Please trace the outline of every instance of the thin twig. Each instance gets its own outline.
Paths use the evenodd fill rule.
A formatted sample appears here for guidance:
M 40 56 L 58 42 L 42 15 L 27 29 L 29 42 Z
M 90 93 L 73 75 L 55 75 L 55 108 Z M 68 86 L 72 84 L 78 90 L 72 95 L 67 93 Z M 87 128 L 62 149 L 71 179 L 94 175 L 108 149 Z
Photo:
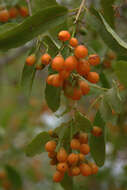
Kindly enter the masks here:
M 74 24 L 76 24 L 78 20 L 82 10 L 85 5 L 85 1 L 87 0 L 82 0 L 81 4 L 79 8 L 79 10 L 76 16 L 76 18 Z
M 32 15 L 32 10 L 30 0 L 26 0 L 27 4 L 28 4 L 29 14 L 31 17 Z

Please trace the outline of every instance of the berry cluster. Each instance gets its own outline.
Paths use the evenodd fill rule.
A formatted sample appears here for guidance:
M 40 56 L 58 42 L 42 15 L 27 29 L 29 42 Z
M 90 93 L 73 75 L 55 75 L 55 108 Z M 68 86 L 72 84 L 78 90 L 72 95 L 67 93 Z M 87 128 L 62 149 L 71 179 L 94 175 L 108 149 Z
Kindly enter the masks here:
M 0 10 L 0 22 L 5 23 L 9 21 L 11 19 L 17 18 L 19 15 L 23 17 L 27 17 L 29 14 L 28 9 L 29 8 L 25 7 L 21 6 L 23 7 L 13 7 L 9 9 L 10 10 L 4 9 Z
M 70 143 L 70 147 L 69 152 L 66 151 L 64 147 L 61 147 L 58 152 L 54 151 L 56 150 L 58 140 L 56 141 L 53 140 L 49 141 L 45 144 L 45 148 L 48 153 L 48 157 L 51 158 L 50 164 L 56 166 L 56 171 L 53 177 L 53 181 L 56 182 L 60 182 L 64 178 L 64 174 L 67 172 L 69 176 L 74 177 L 72 176 L 77 176 L 81 174 L 83 176 L 89 176 L 97 173 L 98 172 L 98 168 L 96 164 L 90 162 L 84 157 L 90 152 L 90 148 L 88 144 L 88 134 L 86 133 L 79 133 L 75 135 L 74 136 Z M 94 128 L 93 126 L 92 134 L 97 137 L 99 137 L 101 134 L 102 136 L 102 129 L 96 126 Z M 49 133 L 51 136 L 53 133 L 51 135 L 51 130 Z
M 53 60 L 50 55 L 46 52 L 41 58 L 41 62 L 43 66 L 45 66 L 51 64 L 52 69 L 55 73 L 48 76 L 47 81 L 48 84 L 57 87 L 62 87 L 64 91 L 65 96 L 72 99 L 73 100 L 78 100 L 84 95 L 88 94 L 90 90 L 90 88 L 88 84 L 85 80 L 79 80 L 79 76 L 77 80 L 77 76 L 73 74 L 77 74 L 83 77 L 87 80 L 92 83 L 96 83 L 99 81 L 99 77 L 98 73 L 94 72 L 91 72 L 91 70 L 90 66 L 95 66 L 99 64 L 100 64 L 100 58 L 99 56 L 95 54 L 91 55 L 88 56 L 88 49 L 83 45 L 79 45 L 77 39 L 73 37 L 71 37 L 70 33 L 67 31 L 60 31 L 58 35 L 58 39 L 66 46 L 71 50 L 72 54 L 65 59 L 63 57 L 60 52 L 55 58 L 54 56 Z M 36 56 L 34 55 L 30 55 L 26 60 L 26 64 L 29 65 L 33 65 L 36 61 Z M 69 41 L 69 44 L 65 43 L 65 42 Z M 72 79 L 70 82 L 70 78 Z M 88 59 L 85 58 L 88 57 Z

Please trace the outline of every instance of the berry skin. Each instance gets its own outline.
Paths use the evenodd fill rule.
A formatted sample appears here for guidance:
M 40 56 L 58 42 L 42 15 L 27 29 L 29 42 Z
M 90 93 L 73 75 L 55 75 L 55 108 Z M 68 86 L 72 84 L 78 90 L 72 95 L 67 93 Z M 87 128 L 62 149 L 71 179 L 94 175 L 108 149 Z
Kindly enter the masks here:
M 92 174 L 92 170 L 90 166 L 88 164 L 82 163 L 80 166 L 80 171 L 83 176 L 90 176 Z
M 78 176 L 80 173 L 80 168 L 76 166 L 75 165 L 72 169 L 71 167 L 71 172 L 72 176 Z
M 63 83 L 63 80 L 61 79 L 59 74 L 55 74 L 52 80 L 52 85 L 55 87 L 62 87 Z
M 46 84 L 52 85 L 53 77 L 54 79 L 55 74 L 51 74 L 53 75 L 49 75 L 46 81 L 48 83 Z
M 57 56 L 53 59 L 52 64 L 52 69 L 58 71 L 60 71 L 64 69 L 64 58 L 61 56 Z
M 79 63 L 77 65 L 77 69 L 76 69 L 78 73 L 82 76 L 86 76 L 90 71 L 90 66 L 88 62 L 89 61 L 83 60 L 79 61 Z
M 64 176 L 64 174 L 58 171 L 56 171 L 53 177 L 53 181 L 57 183 L 61 182 Z
M 22 17 L 27 17 L 29 15 L 28 8 L 26 7 L 20 7 L 19 12 Z
M 10 18 L 16 18 L 17 17 L 19 13 L 17 8 L 16 7 L 12 7 L 9 11 Z
M 59 40 L 64 42 L 69 40 L 71 36 L 69 32 L 67 31 L 62 31 L 60 32 L 59 32 L 58 36 Z
M 57 153 L 55 152 L 49 152 L 48 155 L 48 157 L 52 159 L 56 158 Z
M 68 170 L 68 166 L 66 162 L 62 163 L 58 163 L 57 168 L 58 171 L 64 173 Z
M 45 148 L 47 152 L 54 152 L 56 148 L 56 142 L 54 141 L 49 141 L 45 144 Z
M 66 58 L 64 65 L 64 66 L 66 70 L 71 72 L 72 71 L 76 69 L 78 63 L 77 59 L 73 56 L 68 56 L 70 57 Z
M 102 134 L 102 129 L 100 127 L 94 126 L 92 132 L 93 135 L 97 137 L 101 136 Z
M 87 82 L 86 82 L 82 80 L 80 82 L 79 80 L 79 85 L 81 89 L 83 95 L 85 95 L 89 93 L 90 89 L 90 88 Z
M 78 45 L 78 41 L 77 38 L 71 38 L 69 42 L 69 43 L 72 47 L 76 47 Z
M 26 62 L 27 65 L 30 66 L 34 65 L 36 61 L 36 59 L 35 55 L 31 55 L 27 57 Z
M 82 144 L 87 144 L 88 142 L 88 134 L 86 133 L 80 133 L 78 139 L 79 137 L 79 142 Z
M 80 152 L 85 155 L 86 155 L 90 152 L 90 148 L 88 144 L 81 144 L 80 148 Z
M 37 64 L 36 66 L 36 70 L 42 70 L 44 67 L 44 65 L 41 65 Z
M 49 64 L 51 60 L 51 56 L 47 53 L 46 52 L 43 56 L 42 54 L 41 60 L 42 64 L 47 65 Z
M 73 96 L 72 94 L 71 99 L 77 101 L 75 100 L 80 100 L 82 96 L 82 92 L 81 89 L 77 88 L 74 88 L 73 91 Z
M 84 158 L 84 154 L 80 153 L 79 156 L 79 161 L 82 161 L 80 162 L 84 161 L 85 157 Z
M 9 14 L 8 10 L 4 9 L 6 10 L 1 10 L 0 13 L 0 22 L 3 22 L 4 23 L 8 21 L 9 19 Z
M 80 143 L 78 139 L 72 139 L 70 145 L 71 149 L 74 150 L 79 150 L 80 148 Z
M 74 55 L 78 58 L 85 58 L 88 54 L 88 49 L 83 45 L 79 45 L 75 48 Z
M 76 165 L 79 159 L 78 154 L 72 153 L 70 155 L 69 153 L 68 159 L 68 163 L 71 165 Z
M 98 73 L 94 72 L 89 72 L 87 78 L 88 81 L 92 83 L 96 83 L 95 84 L 99 81 L 99 77 Z
M 100 57 L 98 55 L 94 54 L 92 55 L 90 55 L 88 59 L 88 62 L 91 64 L 89 65 L 95 66 L 99 64 L 100 64 Z
M 69 79 L 70 73 L 70 72 L 66 70 L 63 70 L 59 72 L 60 78 L 63 80 L 67 79 L 68 77 Z
M 97 174 L 98 173 L 98 169 L 97 165 L 93 163 L 89 163 L 89 167 L 90 166 L 92 170 L 92 174 Z
M 58 160 L 54 158 L 54 160 L 53 158 L 50 162 L 50 165 L 55 166 L 58 162 L 56 161 Z
M 57 160 L 60 162 L 66 162 L 68 157 L 66 150 L 62 147 L 63 148 L 60 148 L 59 152 L 57 154 Z

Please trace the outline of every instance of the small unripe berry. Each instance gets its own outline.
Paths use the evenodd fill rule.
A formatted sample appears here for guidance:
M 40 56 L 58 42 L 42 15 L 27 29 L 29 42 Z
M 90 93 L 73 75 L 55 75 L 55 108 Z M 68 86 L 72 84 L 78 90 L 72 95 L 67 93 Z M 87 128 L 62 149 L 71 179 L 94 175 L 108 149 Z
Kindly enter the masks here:
M 61 182 L 64 176 L 64 173 L 62 173 L 58 171 L 57 170 L 53 176 L 53 181 L 57 183 Z
M 78 45 L 75 49 L 74 53 L 77 58 L 85 58 L 88 54 L 88 49 L 83 45 Z
M 88 176 L 92 174 L 92 170 L 90 166 L 88 164 L 82 163 L 80 166 L 80 171 L 83 176 Z
M 64 42 L 69 40 L 71 36 L 69 32 L 67 31 L 63 31 L 59 32 L 58 36 L 59 40 L 63 41 Z
M 66 150 L 62 147 L 62 149 L 61 147 L 57 154 L 57 160 L 60 162 L 66 162 L 68 157 Z
M 80 148 L 80 143 L 78 139 L 72 139 L 70 145 L 71 149 L 75 150 L 79 150 Z
M 88 62 L 91 64 L 89 65 L 95 66 L 99 64 L 100 64 L 100 57 L 98 55 L 94 54 L 92 55 L 90 55 L 88 59 Z
M 72 153 L 70 155 L 69 153 L 68 159 L 67 159 L 69 164 L 72 165 L 76 165 L 79 159 L 78 154 Z
M 48 53 L 44 53 L 46 54 L 42 55 L 41 60 L 42 64 L 47 65 L 51 62 L 51 57 Z
M 93 135 L 97 137 L 101 136 L 102 134 L 102 128 L 95 126 L 94 125 L 92 132 Z
M 90 152 L 90 148 L 88 144 L 81 144 L 80 147 L 80 152 L 85 155 L 86 155 Z
M 78 41 L 76 37 L 75 39 L 74 37 L 70 39 L 69 43 L 72 47 L 76 47 L 78 45 Z
M 54 141 L 49 141 L 45 144 L 45 148 L 47 152 L 54 152 L 56 148 L 56 142 Z
M 99 77 L 98 73 L 94 72 L 89 72 L 87 78 L 88 81 L 92 83 L 97 83 L 99 81 Z
M 64 163 L 58 163 L 57 168 L 57 170 L 64 173 L 65 172 L 68 170 L 68 166 L 66 162 L 62 162 Z

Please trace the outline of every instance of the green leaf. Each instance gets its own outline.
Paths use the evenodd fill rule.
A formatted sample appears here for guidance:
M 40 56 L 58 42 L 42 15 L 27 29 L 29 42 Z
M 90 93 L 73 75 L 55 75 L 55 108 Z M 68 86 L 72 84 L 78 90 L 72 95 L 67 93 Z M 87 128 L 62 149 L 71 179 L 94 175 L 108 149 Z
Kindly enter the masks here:
M 27 156 L 32 157 L 36 155 L 37 154 L 41 154 L 39 153 L 45 152 L 45 145 L 47 141 L 51 140 L 51 139 L 50 135 L 46 132 L 41 132 L 43 133 L 38 134 L 32 141 L 30 144 L 29 143 L 25 149 L 25 152 Z
M 108 80 L 107 79 L 107 78 L 104 72 L 102 70 L 99 75 L 100 77 L 100 82 L 101 82 L 103 87 L 106 88 L 110 88 L 111 87 Z
M 90 142 L 91 154 L 94 160 L 99 167 L 103 166 L 105 161 L 105 123 L 101 116 L 100 112 L 98 111 L 95 117 L 94 124 L 94 126 L 98 126 L 98 127 L 102 128 L 103 132 L 103 133 L 100 137 L 96 137 L 92 135 L 90 137 Z
M 8 31 L 4 32 L 5 33 L 0 34 L 0 46 L 2 50 L 5 50 L 11 48 L 15 48 L 22 45 L 27 42 L 31 40 L 37 36 L 46 32 L 52 28 L 59 25 L 65 21 L 67 14 L 67 10 L 65 7 L 59 6 L 53 6 L 39 11 L 35 14 L 34 15 L 29 17 L 23 22 L 19 24 L 13 28 Z
M 91 132 L 92 128 L 92 123 L 91 122 L 87 117 L 80 113 L 81 112 L 76 111 L 75 116 L 75 124 L 76 124 L 78 129 L 80 130 L 88 133 Z
M 13 189 L 17 189 L 16 190 L 21 188 L 22 186 L 22 181 L 21 177 L 17 171 L 15 170 L 16 169 L 11 166 L 7 165 L 6 164 L 5 168 L 7 172 L 8 176 L 8 178 L 10 181 L 13 187 Z
M 126 87 L 127 87 L 127 61 L 121 61 L 123 60 L 116 62 L 114 69 L 115 69 L 115 72 L 121 83 Z
M 113 29 L 114 27 L 114 23 L 115 25 L 114 20 L 114 15 L 113 2 L 114 4 L 115 0 L 108 0 L 104 1 L 106 0 L 101 0 L 101 5 L 103 10 L 104 16 L 104 17 L 108 23 Z
M 64 176 L 64 178 L 60 184 L 61 184 L 61 185 L 64 189 L 65 190 L 73 190 L 73 181 L 72 177 L 68 176 L 67 172 Z
M 87 11 L 86 16 L 86 21 L 87 25 L 88 25 L 100 35 L 102 39 L 107 45 L 108 47 L 117 53 L 118 57 L 118 58 L 122 56 L 126 61 L 127 59 L 127 43 L 124 42 L 118 35 L 109 25 L 105 20 L 101 13 L 100 13 L 96 10 L 93 8 L 92 7 L 91 12 L 92 13 L 91 15 L 89 11 Z
M 33 1 L 33 7 L 32 5 L 34 13 L 35 11 L 39 11 L 37 10 L 44 8 L 42 9 L 52 6 L 57 5 L 56 0 L 49 0 L 51 1 L 43 0 L 35 0 L 37 1 Z M 43 5 L 43 6 L 42 7 L 42 5 Z

